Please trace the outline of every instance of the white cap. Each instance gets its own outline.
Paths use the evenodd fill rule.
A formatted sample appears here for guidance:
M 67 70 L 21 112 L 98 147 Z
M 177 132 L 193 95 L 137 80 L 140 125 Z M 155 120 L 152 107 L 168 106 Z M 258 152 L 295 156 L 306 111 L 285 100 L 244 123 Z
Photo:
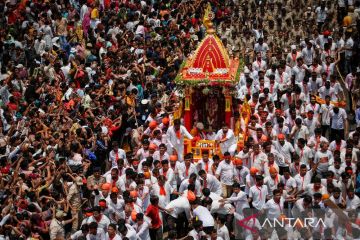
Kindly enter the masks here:
M 149 103 L 149 100 L 147 99 L 143 99 L 142 101 L 141 99 L 141 104 L 145 105 Z
M 203 130 L 204 128 L 204 126 L 202 122 L 199 122 L 196 124 L 196 128 L 200 129 L 198 130 Z
M 291 45 L 291 50 L 296 50 L 296 45 Z
M 52 39 L 52 43 L 54 43 L 58 41 L 59 39 L 59 37 L 55 37 L 53 38 Z

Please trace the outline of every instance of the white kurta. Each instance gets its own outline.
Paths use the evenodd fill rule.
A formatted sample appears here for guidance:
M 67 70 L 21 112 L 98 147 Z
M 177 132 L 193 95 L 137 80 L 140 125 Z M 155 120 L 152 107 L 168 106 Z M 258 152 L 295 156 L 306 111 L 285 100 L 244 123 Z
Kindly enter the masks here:
M 226 137 L 227 140 L 225 142 L 221 143 L 220 144 L 220 148 L 223 155 L 225 152 L 229 152 L 233 157 L 237 147 L 235 136 L 233 130 L 229 129 L 228 130 L 225 137 Z M 222 140 L 224 137 L 224 133 L 222 129 L 220 129 L 217 133 L 215 139 L 216 140 Z
M 167 131 L 167 139 L 169 146 L 177 151 L 178 156 L 178 160 L 181 162 L 183 161 L 184 143 L 184 139 L 185 135 L 189 140 L 194 139 L 184 126 L 180 126 L 180 138 L 178 138 L 176 134 L 176 129 L 175 131 L 174 126 L 171 126 Z

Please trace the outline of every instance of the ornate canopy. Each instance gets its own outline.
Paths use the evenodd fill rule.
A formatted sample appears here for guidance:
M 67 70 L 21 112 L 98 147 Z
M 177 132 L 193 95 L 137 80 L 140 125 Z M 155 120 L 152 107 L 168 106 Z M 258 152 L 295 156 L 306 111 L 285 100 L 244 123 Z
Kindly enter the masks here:
M 212 14 L 210 3 L 206 10 L 204 17 L 203 22 L 207 30 L 205 38 L 198 45 L 196 50 L 184 63 L 176 79 L 176 83 L 185 85 L 190 84 L 194 85 L 204 83 L 211 85 L 233 85 L 236 81 L 238 75 L 240 71 L 239 66 L 240 62 L 238 58 L 230 58 L 225 47 L 221 41 L 217 36 L 213 27 L 212 20 L 214 15 Z

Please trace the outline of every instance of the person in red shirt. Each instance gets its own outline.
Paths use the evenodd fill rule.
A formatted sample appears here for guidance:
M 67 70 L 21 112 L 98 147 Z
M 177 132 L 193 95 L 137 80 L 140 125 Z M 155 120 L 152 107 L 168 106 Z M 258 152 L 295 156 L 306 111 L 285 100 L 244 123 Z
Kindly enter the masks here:
M 150 203 L 152 203 L 147 207 L 146 212 L 146 216 L 150 218 L 152 224 L 149 231 L 151 240 L 155 240 L 162 239 L 162 222 L 160 216 L 160 210 L 165 210 L 158 205 L 159 201 L 159 197 L 155 195 L 152 195 L 150 199 Z
M 9 101 L 9 103 L 7 105 L 9 109 L 13 111 L 17 111 L 18 110 L 18 106 L 16 102 L 16 100 L 14 96 L 10 96 Z

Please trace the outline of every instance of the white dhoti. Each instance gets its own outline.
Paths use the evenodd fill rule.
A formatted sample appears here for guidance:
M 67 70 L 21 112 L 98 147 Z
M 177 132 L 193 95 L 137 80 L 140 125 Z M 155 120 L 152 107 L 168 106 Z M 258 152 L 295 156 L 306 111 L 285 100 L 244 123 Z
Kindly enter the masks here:
M 237 144 L 227 145 L 229 144 L 220 144 L 220 149 L 222 154 L 226 153 L 224 152 L 228 152 L 232 155 L 230 156 L 234 156 L 235 153 L 237 149 Z
M 178 161 L 181 162 L 183 162 L 184 145 L 177 147 L 173 147 L 176 149 L 178 157 Z

